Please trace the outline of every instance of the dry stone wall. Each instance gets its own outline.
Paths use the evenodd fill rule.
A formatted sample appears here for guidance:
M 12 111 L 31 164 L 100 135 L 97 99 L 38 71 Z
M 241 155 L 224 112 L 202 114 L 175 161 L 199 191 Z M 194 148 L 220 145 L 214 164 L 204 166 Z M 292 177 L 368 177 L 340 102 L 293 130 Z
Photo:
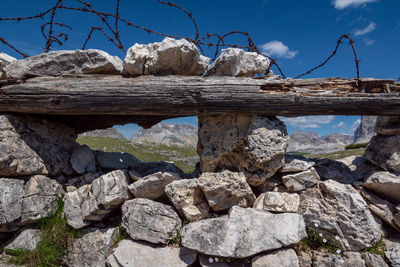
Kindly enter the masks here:
M 142 162 L 131 154 L 94 151 L 75 142 L 76 135 L 73 129 L 61 124 L 31 116 L 0 114 L 0 247 L 34 249 L 43 237 L 33 228 L 35 220 L 50 216 L 57 209 L 60 199 L 64 204 L 64 215 L 68 225 L 82 233 L 70 246 L 64 260 L 66 266 L 319 266 L 399 266 L 400 243 L 393 238 L 400 235 L 400 177 L 397 172 L 400 165 L 398 140 L 400 125 L 398 118 L 378 118 L 377 133 L 370 142 L 365 157 L 347 158 L 340 161 L 321 159 L 315 160 L 286 154 L 289 138 L 284 124 L 278 118 L 238 114 L 204 114 L 199 117 L 199 142 L 200 170 L 186 175 L 178 167 L 166 162 Z M 260 72 L 267 60 L 242 51 L 228 50 L 209 67 L 207 59 L 201 57 L 195 47 L 183 40 L 167 39 L 160 43 L 132 46 L 124 63 L 100 51 L 59 51 L 11 63 L 2 63 L 4 77 L 19 79 L 40 75 L 63 75 L 67 73 L 121 73 L 122 68 L 125 75 L 158 74 L 196 74 L 245 76 Z M 380 244 L 382 236 L 388 245 L 383 255 L 367 253 Z M 181 69 L 177 70 L 166 59 L 176 57 L 182 59 Z M 76 63 L 56 66 L 57 59 Z M 121 242 L 118 233 L 122 228 L 127 233 Z M 180 73 L 190 65 L 190 73 Z

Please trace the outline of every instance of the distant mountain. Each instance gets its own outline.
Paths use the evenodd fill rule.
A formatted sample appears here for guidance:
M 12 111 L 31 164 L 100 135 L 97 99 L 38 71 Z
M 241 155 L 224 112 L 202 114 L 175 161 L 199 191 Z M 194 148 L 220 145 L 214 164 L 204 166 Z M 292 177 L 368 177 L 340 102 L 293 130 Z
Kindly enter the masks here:
M 325 136 L 321 136 L 314 132 L 309 132 L 295 131 L 290 137 L 289 145 L 287 151 L 290 152 L 302 152 L 315 153 L 328 153 L 343 150 L 345 146 L 351 144 L 354 138 L 351 135 L 339 134 L 336 133 Z
M 356 143 L 368 143 L 372 137 L 373 136 L 375 135 L 374 128 L 376 121 L 377 116 L 363 116 L 362 115 L 360 124 L 355 131 L 354 135 L 354 139 L 353 142 Z
M 106 128 L 108 129 L 103 129 L 86 132 L 82 133 L 77 136 L 81 137 L 83 136 L 98 137 L 105 137 L 122 139 L 126 139 L 123 135 L 114 128 Z
M 140 143 L 138 144 L 151 143 L 164 144 L 168 146 L 175 146 L 196 148 L 197 145 L 198 131 L 197 127 L 189 124 L 166 124 L 160 123 L 155 125 L 149 129 L 142 129 L 131 138 L 132 143 Z

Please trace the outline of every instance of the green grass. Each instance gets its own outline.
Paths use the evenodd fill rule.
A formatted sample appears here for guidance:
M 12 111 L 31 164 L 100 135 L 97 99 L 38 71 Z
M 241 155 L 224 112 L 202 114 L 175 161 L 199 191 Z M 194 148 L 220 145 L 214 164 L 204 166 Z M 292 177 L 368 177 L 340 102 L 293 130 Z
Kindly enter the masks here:
M 381 238 L 374 246 L 367 248 L 364 249 L 363 252 L 375 254 L 382 255 L 380 256 L 384 257 L 385 246 L 383 240 L 383 235 Z
M 301 240 L 298 245 L 300 250 L 306 251 L 311 249 L 312 250 L 316 250 L 324 252 L 337 253 L 337 251 L 341 249 L 340 248 L 336 243 L 330 240 L 326 239 L 325 240 L 327 242 L 323 242 L 325 237 L 324 236 L 320 237 L 318 233 L 313 230 L 310 229 L 307 231 L 308 237 Z
M 368 146 L 368 143 L 361 143 L 359 144 L 351 144 L 346 146 L 345 148 L 346 150 L 350 149 L 365 148 Z
M 64 265 L 64 258 L 67 253 L 68 248 L 73 244 L 74 239 L 80 237 L 80 232 L 74 229 L 67 224 L 66 219 L 63 213 L 63 202 L 60 200 L 56 211 L 51 216 L 40 219 L 37 223 L 37 225 L 42 232 L 42 239 L 39 243 L 36 249 L 32 251 L 19 249 L 14 250 L 8 249 L 4 251 L 11 256 L 10 263 L 19 264 L 23 264 L 27 266 L 57 266 Z
M 170 245 L 176 246 L 180 246 L 182 240 L 182 236 L 180 230 L 177 230 L 176 233 L 176 235 L 171 238 L 168 243 Z
M 345 158 L 351 156 L 364 156 L 365 154 L 365 149 L 363 148 L 359 148 L 355 149 L 350 149 L 342 151 L 334 152 L 330 153 L 318 154 L 308 155 L 309 158 L 326 158 L 334 160 Z
M 115 138 L 101 137 L 79 137 L 77 140 L 78 143 L 87 145 L 94 150 L 100 150 L 108 152 L 123 152 L 132 154 L 140 160 L 144 162 L 155 161 L 173 161 L 175 165 L 182 169 L 185 173 L 189 173 L 193 171 L 198 160 L 198 156 L 196 150 L 192 148 L 174 146 L 170 146 L 159 144 L 148 144 L 144 145 L 140 144 L 133 144 L 128 140 L 124 140 Z

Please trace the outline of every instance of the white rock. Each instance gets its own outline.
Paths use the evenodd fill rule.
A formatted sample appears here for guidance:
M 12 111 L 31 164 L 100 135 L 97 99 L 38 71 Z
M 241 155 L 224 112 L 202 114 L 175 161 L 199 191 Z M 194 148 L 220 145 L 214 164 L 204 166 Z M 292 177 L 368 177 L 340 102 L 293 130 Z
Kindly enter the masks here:
M 113 267 L 162 267 L 183 267 L 190 266 L 196 261 L 197 253 L 187 248 L 165 247 L 158 247 L 148 243 L 129 240 L 122 240 L 116 249 L 107 259 L 108 266 Z
M 17 59 L 13 57 L 8 55 L 8 54 L 1 52 L 0 53 L 0 68 L 3 67 L 4 67 L 12 62 L 16 61 Z
M 22 207 L 22 202 L 24 194 L 24 181 L 22 180 L 14 179 L 0 178 L 0 232 L 7 232 L 13 230 L 12 223 L 21 217 Z
M 376 172 L 370 175 L 365 181 L 362 186 L 374 192 L 383 198 L 392 201 L 396 203 L 400 203 L 400 176 L 394 174 L 386 171 L 382 171 L 380 172 Z
M 88 172 L 92 173 L 96 171 L 96 166 L 95 157 L 93 152 L 87 145 L 84 145 L 77 147 L 73 150 L 70 161 L 72 167 L 77 173 L 82 174 Z
M 252 259 L 252 267 L 267 267 L 265 266 L 272 267 L 299 267 L 299 261 L 296 252 L 292 249 L 284 249 L 275 251 L 266 254 L 262 254 L 257 256 Z
M 266 192 L 265 194 L 264 192 L 263 203 L 262 208 L 267 211 L 278 212 L 297 212 L 300 204 L 300 198 L 298 194 L 291 194 L 283 192 Z
M 210 207 L 215 211 L 225 210 L 230 208 L 235 205 L 243 207 L 252 207 L 255 200 L 255 196 L 252 191 L 251 187 L 247 184 L 246 179 L 243 173 L 239 173 L 228 171 L 224 171 L 220 173 L 210 173 L 208 172 L 204 173 L 198 178 L 197 183 L 203 192 Z
M 400 172 L 400 135 L 386 136 L 388 135 L 375 135 L 370 141 L 365 151 L 366 156 L 368 159 L 370 161 L 381 168 L 385 170 L 390 171 Z
M 179 175 L 175 173 L 165 172 L 158 172 L 153 174 L 146 176 L 140 179 L 129 186 L 129 191 L 137 198 L 145 198 L 154 200 L 165 196 L 165 187 L 172 182 L 180 179 Z
M 38 244 L 42 239 L 42 234 L 40 230 L 34 229 L 26 229 L 17 236 L 10 244 L 5 247 L 7 249 L 17 249 L 32 250 L 36 249 L 36 248 Z
M 124 64 L 123 73 L 130 76 L 147 75 L 199 75 L 204 72 L 210 60 L 209 58 L 202 56 L 196 46 L 184 39 L 177 40 L 167 37 L 161 42 L 151 43 L 147 45 L 137 44 L 128 49 Z
M 175 207 L 177 209 L 178 213 L 185 217 L 189 221 L 196 221 L 204 218 L 208 216 L 209 211 L 209 207 L 206 199 L 203 193 L 197 183 L 197 179 L 184 179 L 182 180 L 174 181 L 165 187 L 165 192 L 167 196 L 171 202 Z
M 236 48 L 229 48 L 225 49 L 222 49 L 220 55 L 208 68 L 205 75 L 210 76 L 222 76 L 245 77 L 252 77 L 256 74 L 262 74 L 268 69 L 270 65 L 270 61 L 268 58 L 258 54 L 255 52 L 245 52 L 244 50 Z
M 315 165 L 315 162 L 312 161 L 306 158 L 301 156 L 291 155 L 286 154 L 285 157 L 285 163 L 284 165 L 279 171 L 283 173 L 298 172 L 306 171 Z
M 387 258 L 390 263 L 392 267 L 400 267 L 400 245 L 397 245 L 392 248 L 386 249 L 384 253 L 386 258 Z
M 245 209 L 237 206 L 233 206 L 228 217 L 222 217 L 211 219 L 206 219 L 190 223 L 184 226 L 182 233 L 182 246 L 196 250 L 204 254 L 223 257 L 244 258 L 257 254 L 261 252 L 276 249 L 296 243 L 307 236 L 305 229 L 305 225 L 302 216 L 294 213 L 273 214 L 250 208 Z
M 313 167 L 312 168 L 306 171 L 304 171 L 300 173 L 292 174 L 283 176 L 282 179 L 283 183 L 290 193 L 291 192 L 299 192 L 311 187 L 312 187 L 317 184 L 320 180 L 320 178 L 318 174 Z
M 26 76 L 44 75 L 47 76 L 58 76 L 64 74 L 119 74 L 122 70 L 122 60 L 115 56 L 111 56 L 104 51 L 93 49 L 88 50 L 64 50 L 54 51 L 34 56 L 21 60 L 15 61 L 5 67 L 6 74 L 16 79 L 20 79 Z

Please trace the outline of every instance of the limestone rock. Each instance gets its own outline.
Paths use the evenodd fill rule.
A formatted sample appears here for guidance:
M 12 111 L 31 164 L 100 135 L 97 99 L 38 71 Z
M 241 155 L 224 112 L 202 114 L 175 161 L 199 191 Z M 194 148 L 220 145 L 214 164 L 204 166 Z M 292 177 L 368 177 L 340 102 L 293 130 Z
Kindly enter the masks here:
M 92 267 L 93 266 L 105 266 L 106 262 L 106 258 L 110 251 L 115 239 L 118 232 L 118 228 L 107 228 L 103 229 L 90 229 L 90 232 L 86 233 L 82 237 L 75 240 L 72 247 L 68 252 L 67 257 L 67 262 L 68 266 Z
M 64 74 L 120 74 L 122 67 L 122 60 L 115 56 L 111 56 L 107 53 L 103 51 L 94 49 L 89 49 L 87 50 L 66 50 L 54 51 L 34 56 L 21 60 L 15 61 L 5 67 L 6 74 L 16 79 L 22 79 L 23 77 L 40 75 L 51 76 L 58 76 Z
M 369 161 L 366 157 L 360 156 L 352 156 L 341 159 L 336 160 L 342 163 L 348 167 L 351 172 L 350 177 L 347 176 L 349 172 L 345 171 L 341 174 L 348 179 L 340 179 L 340 173 L 339 173 L 331 178 L 328 178 L 338 181 L 342 181 L 346 183 L 349 183 L 353 181 L 363 181 L 367 177 L 373 172 L 380 170 L 380 169 Z M 329 174 L 324 174 L 325 177 L 330 177 Z M 335 171 L 332 168 L 331 173 Z M 317 169 L 318 172 L 321 169 Z
M 279 171 L 283 173 L 298 172 L 306 171 L 315 165 L 315 162 L 312 161 L 306 158 L 301 156 L 285 154 L 285 163 L 284 165 Z
M 300 173 L 285 175 L 282 178 L 283 183 L 290 193 L 291 192 L 299 192 L 311 187 L 312 187 L 317 184 L 320 180 L 320 178 L 318 174 L 313 167 L 308 170 Z
M 133 170 L 129 170 L 128 173 L 129 176 L 133 182 L 139 181 L 139 180 L 144 177 L 137 172 Z
M 172 163 L 163 161 L 159 161 L 155 162 L 140 162 L 136 167 L 135 165 L 134 170 L 143 176 L 145 176 L 159 172 L 166 172 L 177 173 L 180 177 L 184 177 L 184 172 L 179 168 Z
M 246 181 L 246 178 L 243 173 L 237 173 L 228 171 L 224 171 L 220 173 L 203 173 L 197 181 L 198 185 L 204 193 L 205 196 L 210 207 L 215 211 L 225 210 L 230 208 L 235 205 L 238 205 L 242 207 L 251 207 L 255 200 L 255 196 Z
M 292 194 L 281 192 L 266 192 L 265 194 L 264 192 L 263 203 L 263 209 L 267 211 L 278 212 L 297 212 L 300 204 L 300 198 L 298 194 Z
M 376 172 L 370 175 L 364 182 L 363 187 L 367 188 L 377 194 L 383 198 L 394 202 L 395 203 L 400 203 L 400 176 L 394 174 L 386 171 L 382 171 L 380 172 Z
M 368 253 L 362 253 L 361 256 L 365 263 L 365 266 L 368 267 L 378 267 L 376 266 L 383 267 L 388 267 L 388 266 L 384 260 L 381 255 Z
M 284 249 L 275 251 L 266 254 L 262 254 L 257 256 L 252 259 L 252 267 L 266 267 L 264 266 L 273 267 L 299 267 L 299 261 L 296 252 L 292 249 Z
M 45 176 L 41 175 L 37 175 L 32 177 L 25 185 L 25 192 L 24 197 L 22 203 L 22 207 L 21 222 L 28 222 L 32 221 L 49 216 L 56 210 L 58 206 L 58 201 L 63 197 L 64 193 L 63 187 L 56 181 Z
M 176 236 L 177 232 L 181 227 L 182 223 L 178 215 L 171 206 L 159 203 L 148 199 L 137 198 L 125 202 L 122 206 L 122 225 L 126 230 L 130 237 L 136 240 L 144 240 L 153 243 L 159 243 L 166 244 L 171 239 Z
M 111 152 L 95 151 L 96 161 L 98 166 L 105 169 L 116 170 L 132 168 L 136 167 L 140 162 L 134 155 L 128 153 L 116 152 Z
M 209 255 L 225 257 L 244 258 L 265 251 L 276 249 L 296 243 L 306 236 L 304 220 L 301 215 L 293 213 L 273 214 L 250 208 L 245 209 L 234 205 L 231 210 L 228 217 L 222 217 L 202 220 L 185 225 L 182 232 L 182 246 L 196 250 L 202 253 Z
M 271 177 L 267 178 L 263 183 L 256 187 L 254 187 L 254 191 L 256 195 L 257 195 L 270 191 L 275 190 L 273 189 L 281 185 L 282 185 L 282 176 L 279 172 Z
M 73 172 L 69 162 L 70 158 L 70 154 L 76 145 L 75 139 L 76 137 L 73 129 L 61 124 L 52 122 L 29 116 L 9 115 L 0 115 L 0 140 L 2 140 L 0 144 L 0 176 L 25 176 L 37 174 L 50 175 L 56 175 L 60 173 L 71 174 Z
M 299 263 L 299 267 L 312 267 L 312 263 L 313 253 L 311 252 L 299 251 L 298 258 Z
M 252 77 L 256 74 L 262 74 L 268 70 L 270 65 L 270 61 L 267 57 L 260 55 L 255 52 L 245 52 L 244 50 L 236 48 L 229 48 L 225 49 L 222 49 L 220 55 L 208 68 L 205 75 L 210 76 L 222 76 L 245 77 Z
M 13 57 L 8 55 L 8 54 L 1 52 L 0 53 L 0 68 L 3 67 L 3 68 L 12 62 L 16 61 L 17 59 Z
M 177 209 L 178 213 L 185 217 L 189 221 L 196 221 L 204 218 L 208 216 L 209 211 L 209 207 L 206 199 L 203 193 L 197 183 L 197 179 L 184 179 L 182 180 L 174 181 L 165 187 L 165 192 L 167 196 L 176 209 Z
M 386 258 L 387 258 L 392 267 L 400 267 L 400 245 L 398 245 L 391 248 L 387 249 L 386 249 L 384 253 Z
M 203 73 L 209 63 L 210 59 L 201 55 L 195 44 L 191 43 L 184 39 L 177 40 L 167 37 L 162 42 L 158 42 L 147 44 L 148 45 L 136 44 L 128 49 L 126 57 L 124 61 L 123 73 L 130 76 L 149 75 L 199 75 Z
M 375 135 L 371 140 L 368 146 L 365 151 L 367 159 L 384 170 L 400 172 L 400 135 L 387 136 L 381 135 Z
M 18 237 L 13 240 L 10 244 L 5 247 L 7 249 L 21 249 L 32 250 L 36 249 L 36 248 L 38 244 L 41 240 L 42 238 L 42 234 L 40 230 L 34 229 L 26 229 L 18 235 Z
M 369 203 L 369 208 L 371 211 L 373 213 L 390 225 L 395 229 L 400 232 L 400 228 L 396 225 L 394 217 L 394 215 L 396 212 L 396 207 L 391 203 L 376 196 L 369 192 L 365 190 L 362 190 L 361 193 L 362 197 Z
M 129 184 L 129 189 L 132 194 L 137 198 L 145 198 L 154 200 L 165 196 L 165 187 L 172 182 L 180 179 L 179 175 L 175 173 L 165 172 L 158 172 L 144 177 L 130 185 Z
M 361 253 L 351 252 L 346 252 L 342 254 L 344 255 L 326 254 L 320 253 L 315 251 L 313 261 L 313 267 L 364 267 L 366 266 L 364 261 L 361 257 Z
M 173 247 L 158 247 L 148 243 L 129 240 L 122 240 L 116 249 L 107 259 L 108 266 L 113 267 L 129 267 L 133 266 L 148 267 L 155 267 L 159 266 L 168 267 L 182 267 L 191 266 L 196 261 L 197 253 L 189 249 L 180 247 L 179 248 Z
M 350 184 L 357 180 L 355 174 L 354 176 L 351 170 L 347 164 L 341 161 L 333 160 L 325 158 L 323 159 L 319 159 L 315 160 L 315 165 L 314 167 L 318 174 L 322 180 L 330 180 L 328 179 L 334 180 L 340 183 Z
M 93 181 L 92 184 L 83 186 L 76 190 L 65 194 L 64 203 L 64 212 L 66 216 L 68 224 L 74 228 L 78 229 L 90 224 L 90 221 L 100 221 L 115 208 L 119 207 L 124 201 L 130 198 L 128 191 L 127 176 L 123 171 L 119 170 L 105 174 Z
M 382 135 L 396 135 L 400 134 L 400 117 L 398 116 L 378 116 L 376 121 L 375 128 L 375 132 Z
M 260 185 L 268 178 L 284 165 L 285 153 L 289 140 L 285 125 L 278 118 L 236 114 L 210 115 L 206 114 L 199 116 L 199 139 L 197 151 L 200 156 L 201 172 L 217 172 L 223 170 L 227 170 L 243 172 L 249 174 L 248 183 L 254 186 Z M 262 174 L 258 176 L 253 176 L 253 174 Z
M 87 145 L 83 145 L 75 148 L 72 153 L 70 161 L 72 167 L 77 173 L 82 174 L 86 173 L 87 172 L 92 173 L 96 171 L 96 166 L 95 157 L 93 152 Z
M 0 232 L 7 232 L 11 230 L 14 230 L 12 226 L 9 225 L 21 217 L 22 207 L 22 201 L 24 194 L 24 182 L 21 180 L 14 179 L 0 178 Z
M 341 184 L 332 180 L 329 180 L 319 183 L 317 187 L 302 192 L 300 196 L 300 208 L 299 213 L 303 215 L 308 228 L 320 233 L 324 233 L 325 238 L 338 244 L 344 250 L 361 250 L 366 247 L 370 247 L 376 244 L 380 239 L 382 235 L 381 228 L 369 210 L 367 204 L 364 200 L 352 186 Z

